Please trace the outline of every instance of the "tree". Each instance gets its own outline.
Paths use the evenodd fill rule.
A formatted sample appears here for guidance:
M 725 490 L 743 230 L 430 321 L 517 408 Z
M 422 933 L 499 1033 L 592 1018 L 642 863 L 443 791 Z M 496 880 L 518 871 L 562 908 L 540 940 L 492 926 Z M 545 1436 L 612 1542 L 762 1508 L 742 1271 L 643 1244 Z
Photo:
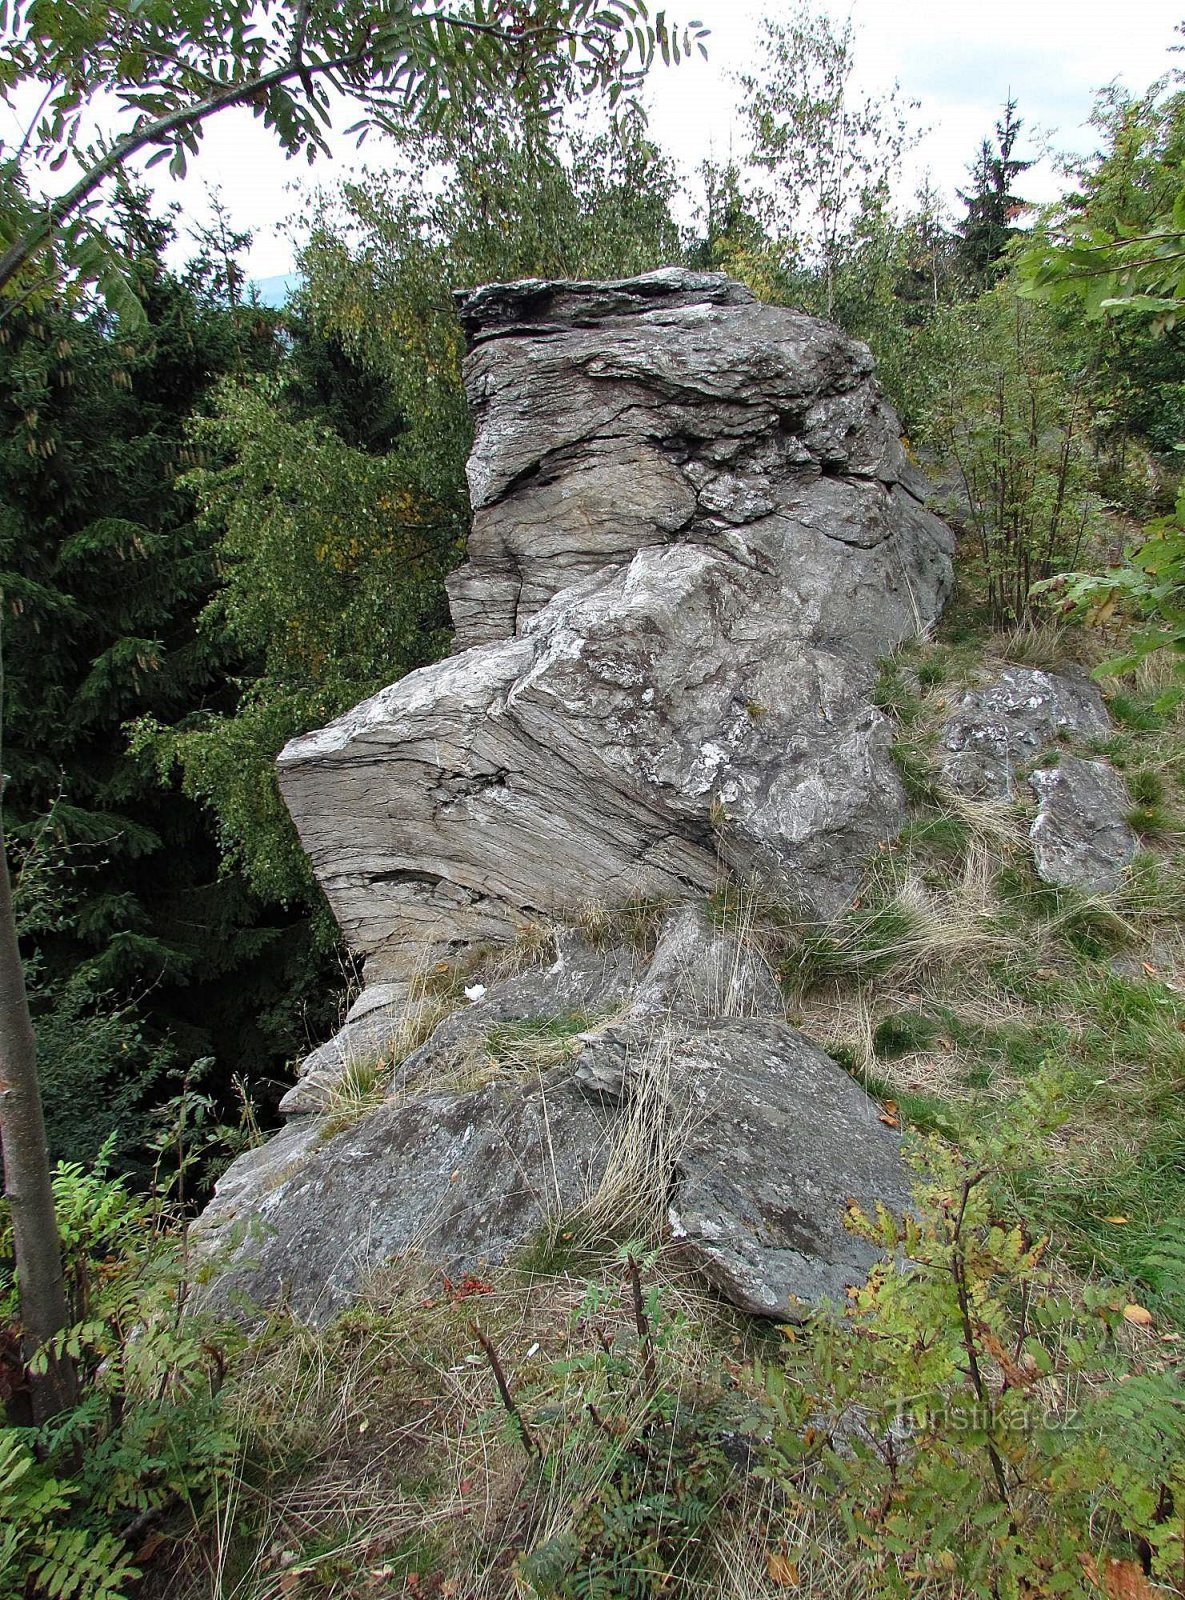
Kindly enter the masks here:
M 170 723 L 198 706 L 230 712 L 257 659 L 223 629 L 198 629 L 198 619 L 221 585 L 218 534 L 196 518 L 194 497 L 176 479 L 193 461 L 185 426 L 221 376 L 274 372 L 282 357 L 278 313 L 240 300 L 235 256 L 245 242 L 218 224 L 182 276 L 167 271 L 159 259 L 171 231 L 131 192 L 117 201 L 117 215 L 147 326 L 131 334 L 97 306 L 11 308 L 0 343 L 0 589 L 11 598 L 6 628 L 6 813 L 21 939 L 42 1071 L 51 1157 L 87 1161 L 116 1128 L 115 1159 L 131 1166 L 144 1160 L 148 1095 L 159 1097 L 164 1074 L 211 1060 L 203 1085 L 215 1094 L 229 1090 L 232 1073 L 249 1084 L 274 1083 L 306 1037 L 302 990 L 320 969 L 339 966 L 303 913 L 258 896 L 221 859 L 212 819 L 174 783 L 161 784 L 155 763 L 127 750 L 126 724 L 149 715 Z M 382 410 L 362 404 L 372 428 Z
M 911 140 L 905 106 L 895 87 L 887 97 L 854 96 L 851 81 L 855 65 L 853 24 L 849 18 L 839 30 L 825 13 L 816 13 L 802 0 L 788 23 L 765 21 L 759 41 L 764 70 L 742 76 L 754 164 L 770 174 L 777 186 L 767 194 L 768 224 L 796 254 L 817 257 L 824 276 L 826 315 L 833 312 L 835 273 L 844 236 L 863 208 L 866 192 L 889 180 Z
M 986 137 L 970 170 L 971 188 L 957 191 L 967 211 L 959 227 L 958 263 L 969 283 L 979 291 L 987 287 L 999 276 L 1001 259 L 1015 232 L 1015 219 L 1029 208 L 1027 203 L 1012 191 L 1016 179 L 1033 165 L 1032 161 L 1019 159 L 1013 153 L 1024 122 L 1016 114 L 1016 101 L 1010 97 L 1006 103 L 1002 119 L 996 124 L 996 146 Z
M 209 118 L 232 107 L 252 107 L 288 155 L 328 153 L 327 134 L 341 100 L 359 101 L 362 115 L 350 132 L 439 120 L 452 106 L 529 83 L 533 101 L 546 109 L 565 97 L 606 88 L 612 101 L 646 72 L 657 53 L 676 62 L 694 43 L 703 49 L 703 28 L 674 29 L 661 11 L 651 24 L 642 0 L 346 0 L 199 0 L 180 11 L 128 1 L 83 11 L 64 0 L 5 0 L 0 7 L 0 89 L 8 100 L 19 91 L 42 95 L 37 117 L 14 152 L 0 151 L 0 293 L 51 294 L 64 268 L 96 283 L 126 317 L 136 312 L 119 253 L 95 223 L 104 183 L 141 156 L 183 175 Z M 69 162 L 80 171 L 66 191 L 45 200 L 32 193 L 32 173 Z M 96 134 L 90 120 L 97 105 L 117 101 L 116 128 Z
M 1172 329 L 1180 315 L 1185 292 L 1185 93 L 1161 80 L 1139 97 L 1114 88 L 1103 93 L 1092 120 L 1104 137 L 1105 147 L 1081 174 L 1081 188 L 1047 213 L 1020 263 L 1021 280 L 1027 295 L 1081 308 L 1090 320 L 1107 320 L 1145 327 L 1157 335 Z
M 128 322 L 144 320 L 118 245 L 96 225 L 105 184 L 142 154 L 182 174 L 209 118 L 233 106 L 251 105 L 288 155 L 325 153 L 337 95 L 361 102 L 360 134 L 400 119 L 438 120 L 450 106 L 526 81 L 543 112 L 559 98 L 605 88 L 613 99 L 660 54 L 672 60 L 702 38 L 703 29 L 671 30 L 662 14 L 651 24 L 641 0 L 390 0 L 275 0 L 200 0 L 180 11 L 134 0 L 83 10 L 65 0 L 0 0 L 0 91 L 42 94 L 38 115 L 17 149 L 0 151 L 0 295 L 30 307 L 52 302 L 64 278 L 95 284 Z M 14 1232 L 26 1351 L 41 1347 L 65 1324 L 66 1308 L 32 1032 L 5 862 L 0 861 L 0 1134 Z M 45 1414 L 69 1402 L 71 1374 L 52 1365 L 34 1385 L 34 1405 Z M 72 160 L 80 172 L 64 192 L 46 199 L 32 192 L 37 166 L 58 170 Z M 90 118 L 115 100 L 114 127 L 95 133 Z

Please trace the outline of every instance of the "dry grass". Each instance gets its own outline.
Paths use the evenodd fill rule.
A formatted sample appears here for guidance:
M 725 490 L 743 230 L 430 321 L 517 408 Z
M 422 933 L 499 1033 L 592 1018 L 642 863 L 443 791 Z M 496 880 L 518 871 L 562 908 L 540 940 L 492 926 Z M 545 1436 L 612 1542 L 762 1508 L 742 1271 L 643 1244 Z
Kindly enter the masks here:
M 643 1400 L 610 1394 L 591 1359 L 609 1348 L 637 1349 L 637 1333 L 621 1262 L 608 1260 L 586 1280 L 501 1271 L 492 1283 L 449 1285 L 410 1259 L 376 1277 L 364 1302 L 323 1332 L 280 1321 L 241 1360 L 227 1395 L 245 1443 L 244 1470 L 210 1513 L 204 1533 L 188 1542 L 169 1578 L 169 1600 L 278 1600 L 298 1594 L 341 1600 L 400 1593 L 408 1571 L 448 1574 L 456 1588 L 443 1592 L 494 1600 L 523 1593 L 512 1557 L 563 1529 L 619 1460 L 587 1418 L 590 1403 L 613 1417 L 624 1438 L 642 1422 Z M 738 1324 L 704 1296 L 677 1263 L 660 1258 L 646 1270 L 646 1289 L 659 1289 L 667 1314 L 662 1378 L 691 1401 L 713 1350 L 739 1337 Z M 549 1463 L 544 1472 L 516 1442 L 473 1327 L 476 1321 L 491 1341 Z
M 456 1009 L 456 1003 L 451 997 L 412 990 L 393 1039 L 378 1053 L 361 1051 L 347 1053 L 341 1076 L 325 1088 L 318 1126 L 323 1137 L 328 1138 L 353 1125 L 387 1097 L 398 1069 L 413 1051 L 426 1041 L 442 1020 Z

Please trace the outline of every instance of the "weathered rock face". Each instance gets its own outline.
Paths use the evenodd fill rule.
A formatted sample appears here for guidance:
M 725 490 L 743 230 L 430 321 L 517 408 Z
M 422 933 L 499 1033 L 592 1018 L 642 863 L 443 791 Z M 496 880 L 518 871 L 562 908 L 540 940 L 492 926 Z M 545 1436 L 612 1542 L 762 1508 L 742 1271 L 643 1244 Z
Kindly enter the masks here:
M 371 1272 L 393 1255 L 413 1253 L 455 1277 L 512 1259 L 548 1225 L 623 1222 L 635 1206 L 666 1217 L 675 1248 L 737 1305 L 760 1315 L 794 1318 L 801 1306 L 864 1280 L 876 1254 L 842 1226 L 847 1201 L 907 1203 L 897 1135 L 881 1122 L 877 1107 L 838 1065 L 771 1013 L 782 1007 L 776 986 L 758 956 L 688 907 L 670 914 L 650 962 L 592 950 L 570 935 L 562 938 L 554 962 L 498 984 L 445 1020 L 399 1068 L 388 1099 L 353 1126 L 327 1136 L 307 1117 L 230 1168 L 197 1230 L 202 1252 L 222 1251 L 222 1271 L 200 1297 L 214 1307 L 284 1303 L 300 1315 L 320 1321 L 355 1297 Z M 565 1018 L 583 1010 L 594 1019 L 562 1062 L 537 1069 L 497 1061 L 490 1042 L 513 1019 Z
M 935 621 L 952 586 L 950 533 L 926 509 L 865 347 L 801 313 L 763 306 L 725 276 L 668 271 L 621 283 L 495 285 L 460 298 L 472 347 L 465 376 L 477 423 L 469 474 L 474 516 L 469 562 L 449 584 L 458 650 L 282 752 L 280 786 L 350 945 L 365 959 L 368 988 L 337 1037 L 310 1057 L 284 1104 L 289 1130 L 229 1169 L 197 1233 L 226 1259 L 207 1300 L 275 1302 L 321 1318 L 353 1297 L 374 1265 L 411 1250 L 454 1275 L 513 1257 L 546 1224 L 650 1201 L 663 1214 L 678 1249 L 741 1307 L 778 1317 L 863 1279 L 874 1256 L 841 1223 L 847 1201 L 906 1203 L 896 1135 L 860 1087 L 786 1022 L 779 986 L 757 952 L 706 919 L 701 902 L 732 869 L 814 916 L 837 909 L 857 885 L 866 855 L 905 820 L 889 725 L 869 699 L 879 656 Z M 510 980 L 477 984 L 421 1044 L 410 980 L 469 947 L 510 940 L 517 925 L 636 895 L 673 904 L 647 960 L 620 934 L 603 949 L 561 932 L 553 958 Z M 393 1066 L 388 1096 L 347 1128 L 320 1116 L 351 1063 Z M 555 1028 L 563 1047 L 505 1061 L 493 1044 L 517 1020 Z
M 1055 767 L 1037 769 L 1030 777 L 1030 786 L 1039 798 L 1039 810 L 1031 831 L 1036 871 L 1044 881 L 1094 892 L 1108 893 L 1120 887 L 1125 869 L 1138 851 L 1138 838 L 1126 820 L 1132 801 L 1121 776 L 1105 762 L 1064 754 Z
M 460 301 L 473 346 L 465 375 L 477 422 L 469 475 L 475 515 L 469 562 L 450 583 L 459 655 L 406 677 L 322 731 L 291 742 L 280 759 L 281 786 L 323 887 L 371 983 L 408 977 L 411 963 L 512 934 L 518 922 L 632 894 L 683 899 L 712 889 L 721 866 L 761 875 L 808 909 L 828 913 L 852 890 L 867 851 L 901 825 L 903 803 L 886 722 L 867 699 L 878 656 L 935 620 L 951 587 L 950 533 L 917 499 L 921 487 L 874 380 L 868 349 L 812 317 L 756 303 L 743 287 L 720 275 L 669 271 L 614 285 L 529 283 L 478 290 Z
M 1123 780 L 1104 760 L 1088 760 L 1064 752 L 1064 746 L 1105 738 L 1113 729 L 1099 690 L 1086 678 L 1016 667 L 1005 670 L 996 681 L 968 692 L 943 729 L 943 778 L 950 787 L 979 798 L 1014 802 L 1030 789 L 1040 803 L 1030 831 L 1036 872 L 1047 883 L 1098 893 L 1115 891 L 1138 848 L 1138 838 L 1126 820 L 1132 804 Z M 1037 762 L 1057 757 L 1055 766 L 1038 766 Z
M 1044 752 L 1067 740 L 1105 738 L 1112 728 L 1101 694 L 1090 679 L 1019 667 L 1009 667 L 992 683 L 968 691 L 943 729 L 942 743 L 947 753 L 942 766 L 943 777 L 951 787 L 973 796 L 998 800 L 1015 799 L 1022 790 L 1025 774 Z

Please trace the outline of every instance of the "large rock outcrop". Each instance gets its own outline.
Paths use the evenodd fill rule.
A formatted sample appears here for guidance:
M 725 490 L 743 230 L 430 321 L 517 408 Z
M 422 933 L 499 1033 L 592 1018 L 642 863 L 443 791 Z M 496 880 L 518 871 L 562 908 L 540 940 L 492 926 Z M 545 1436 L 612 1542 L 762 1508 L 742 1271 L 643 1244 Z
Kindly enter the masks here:
M 889 752 L 890 727 L 868 698 L 879 656 L 934 622 L 952 586 L 951 535 L 920 502 L 922 487 L 901 446 L 897 421 L 878 391 L 868 348 L 808 315 L 760 304 L 725 276 L 667 271 L 617 284 L 530 283 L 481 289 L 459 299 L 472 344 L 465 375 L 477 426 L 469 472 L 474 518 L 469 561 L 450 583 L 459 654 L 407 677 L 322 730 L 291 742 L 280 757 L 280 786 L 348 942 L 365 959 L 368 982 L 406 979 L 416 964 L 480 942 L 509 940 L 522 920 L 561 916 L 588 901 L 620 902 L 632 894 L 681 900 L 710 890 L 725 867 L 762 876 L 807 910 L 830 913 L 851 893 L 868 850 L 902 823 L 903 795 Z
M 875 1104 L 838 1065 L 778 1016 L 781 1000 L 769 971 L 744 940 L 716 929 L 698 908 L 670 912 L 648 962 L 622 951 L 596 952 L 572 934 L 561 935 L 554 960 L 494 985 L 450 1016 L 397 1068 L 385 1099 L 346 1128 L 301 1116 L 267 1145 L 240 1158 L 225 1175 L 196 1232 L 203 1254 L 220 1256 L 219 1275 L 198 1294 L 203 1305 L 227 1308 L 277 1303 L 318 1322 L 349 1302 L 390 1256 L 413 1255 L 456 1278 L 513 1259 L 546 1231 L 625 1230 L 665 1215 L 673 1247 L 734 1303 L 755 1314 L 795 1319 L 803 1306 L 863 1281 L 877 1256 L 842 1222 L 849 1201 L 903 1207 L 908 1197 L 898 1140 Z M 576 1015 L 589 1024 L 552 1056 L 506 1048 L 517 1021 L 534 1042 Z
M 223 1268 L 207 1298 L 276 1300 L 318 1317 L 350 1299 L 374 1265 L 411 1249 L 453 1274 L 511 1258 L 542 1226 L 650 1199 L 678 1249 L 741 1307 L 776 1317 L 864 1278 L 874 1254 L 841 1224 L 847 1201 L 906 1203 L 896 1133 L 850 1077 L 786 1022 L 778 983 L 742 932 L 721 930 L 696 905 L 731 875 L 755 880 L 811 917 L 836 911 L 855 889 L 868 854 L 904 821 L 904 796 L 890 753 L 891 727 L 870 699 L 879 657 L 934 623 L 952 586 L 951 534 L 928 510 L 865 347 L 810 316 L 764 305 L 723 275 L 668 271 L 614 284 L 532 282 L 480 289 L 458 299 L 471 344 L 465 375 L 477 427 L 469 473 L 474 515 L 469 561 L 449 583 L 458 650 L 284 749 L 280 786 L 347 939 L 364 961 L 369 986 L 339 1037 L 313 1055 L 283 1107 L 293 1119 L 284 1135 L 231 1167 L 199 1229 L 207 1250 L 223 1247 Z M 502 982 L 471 964 L 523 928 L 637 898 L 669 908 L 646 955 L 617 927 L 603 948 L 561 932 L 553 956 Z M 382 1061 L 392 1068 L 387 1097 L 350 1126 L 320 1116 L 343 1073 Z M 447 963 L 472 973 L 465 997 L 420 1046 L 424 975 Z M 555 1052 L 506 1054 L 497 1044 L 516 1023 L 554 1033 Z

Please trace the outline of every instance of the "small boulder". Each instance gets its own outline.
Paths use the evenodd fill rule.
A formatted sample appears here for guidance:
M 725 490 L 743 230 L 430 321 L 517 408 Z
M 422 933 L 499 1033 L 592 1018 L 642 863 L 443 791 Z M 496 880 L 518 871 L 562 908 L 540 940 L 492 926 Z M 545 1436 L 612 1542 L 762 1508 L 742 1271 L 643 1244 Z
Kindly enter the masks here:
M 1112 728 L 1100 691 L 1085 677 L 1010 666 L 994 682 L 968 691 L 942 730 L 942 746 L 947 753 L 941 768 L 944 781 L 957 792 L 988 799 L 1017 799 L 1019 776 L 1047 750 L 1066 738 L 1085 740 L 1107 736 Z
M 722 1021 L 697 1031 L 678 1046 L 672 1065 L 672 1084 L 686 1122 L 677 1157 L 678 1173 L 668 1217 L 681 1251 L 734 1304 L 754 1314 L 791 1320 L 822 1299 L 842 1300 L 847 1287 L 864 1282 L 880 1252 L 843 1226 L 852 1198 L 869 1210 L 879 1201 L 898 1212 L 908 1206 L 908 1187 L 897 1133 L 884 1123 L 880 1109 L 841 1067 L 785 1022 L 745 1019 Z
M 1037 873 L 1047 883 L 1095 893 L 1111 893 L 1120 886 L 1124 872 L 1139 848 L 1138 838 L 1126 820 L 1132 802 L 1121 776 L 1104 762 L 1065 755 L 1055 767 L 1036 770 L 1028 780 L 1040 803 L 1030 834 Z

